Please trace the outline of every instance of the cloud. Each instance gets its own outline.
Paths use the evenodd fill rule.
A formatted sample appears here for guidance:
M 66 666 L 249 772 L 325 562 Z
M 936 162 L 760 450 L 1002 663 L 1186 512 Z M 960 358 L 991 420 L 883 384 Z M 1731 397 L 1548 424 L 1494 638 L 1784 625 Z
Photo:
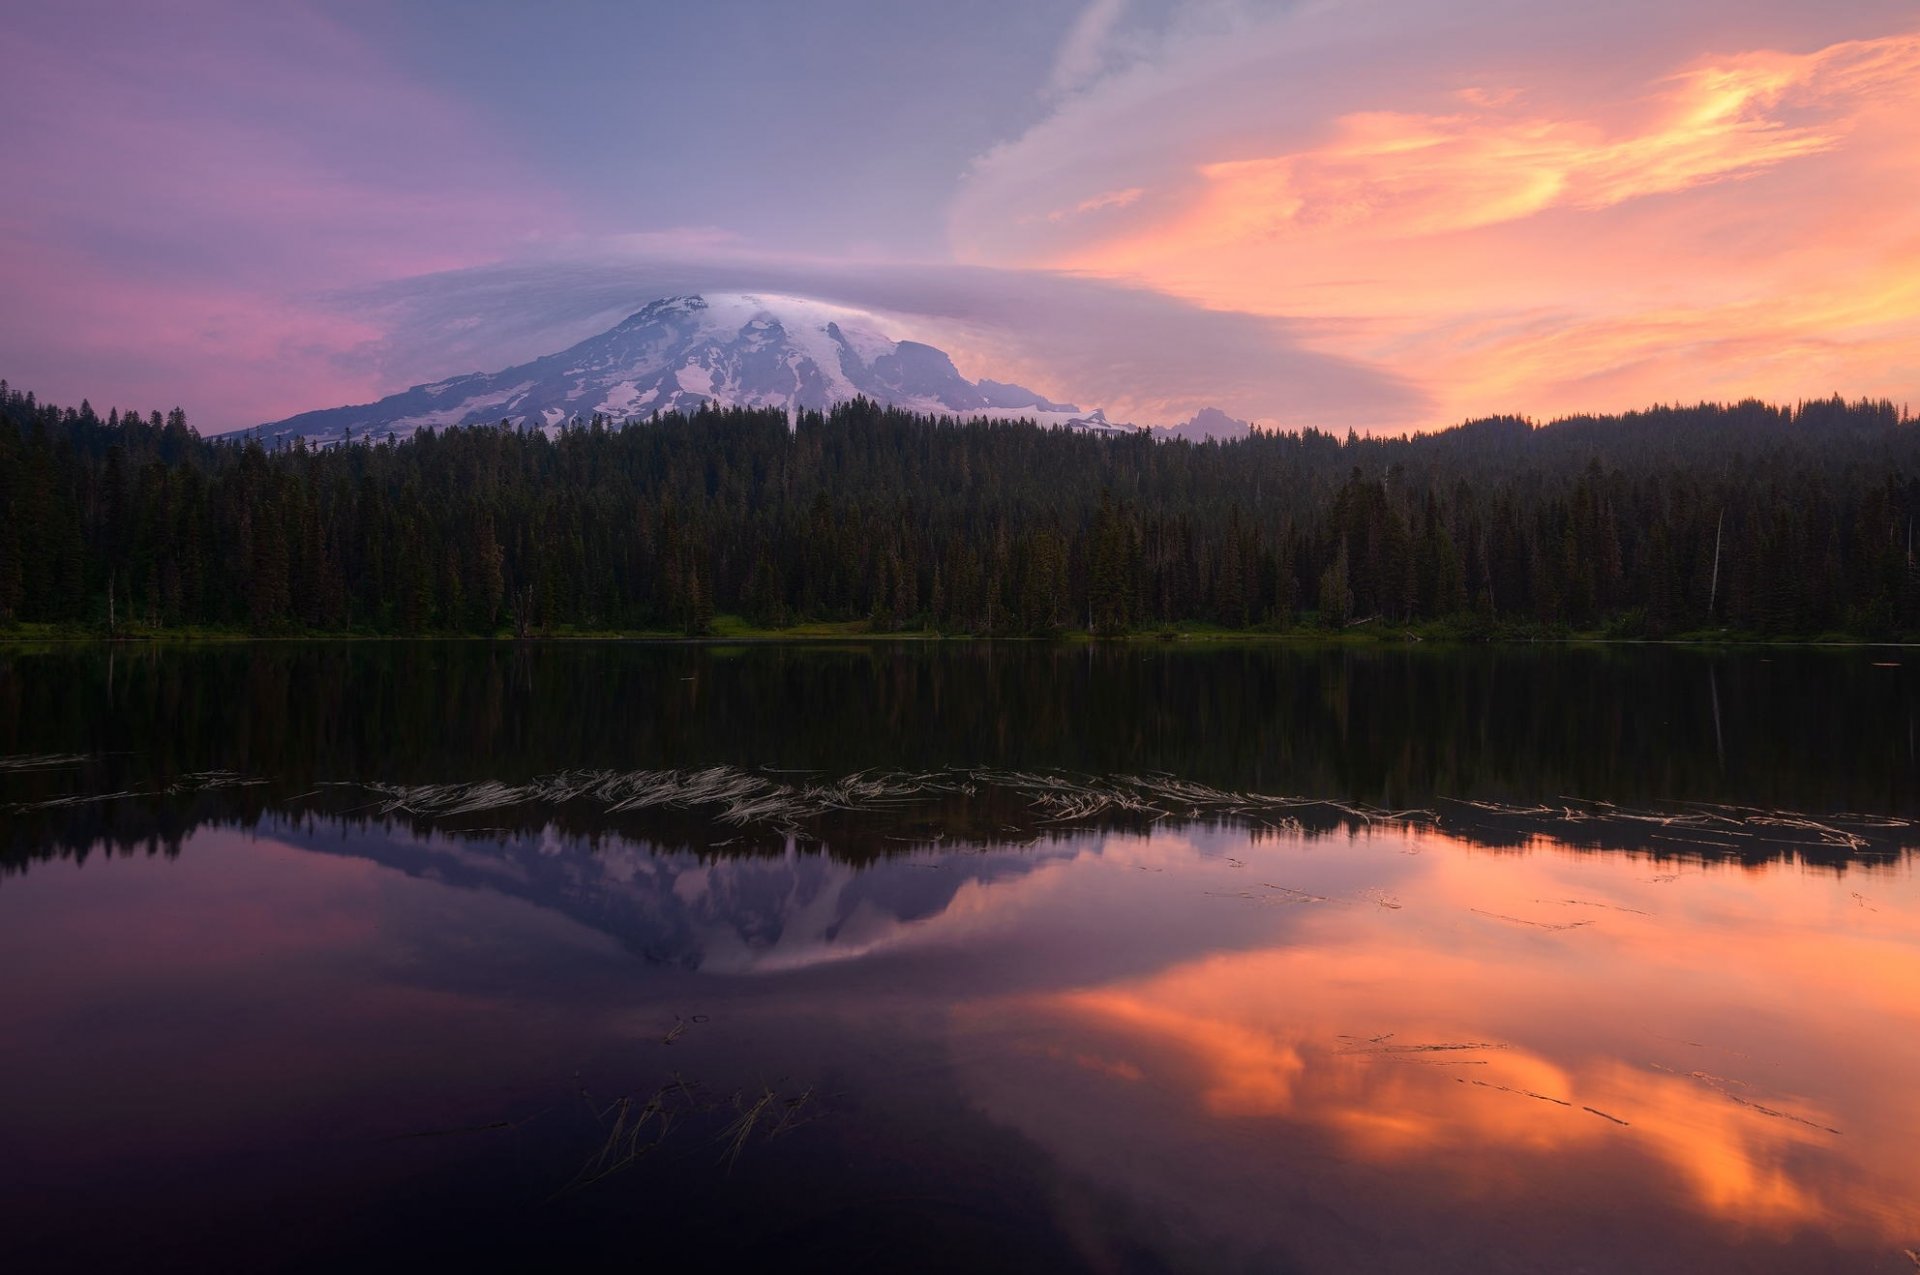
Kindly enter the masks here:
M 1612 131 L 1603 122 L 1529 110 L 1520 94 L 1505 96 L 1471 113 L 1356 112 L 1332 120 L 1329 139 L 1312 148 L 1267 158 L 1199 164 L 1202 190 L 1178 222 L 1155 226 L 1137 251 L 1151 252 L 1163 239 L 1238 244 L 1260 238 L 1362 232 L 1376 240 L 1442 235 L 1510 222 L 1560 208 L 1594 212 L 1634 200 L 1760 174 L 1785 163 L 1834 150 L 1847 139 L 1862 104 L 1914 97 L 1911 78 L 1920 65 L 1920 35 L 1838 45 L 1802 57 L 1755 53 L 1682 71 L 1652 99 L 1649 119 Z M 1124 242 L 1094 248 L 1092 256 L 1127 256 L 1131 247 Z M 1806 123 L 1788 121 L 1793 107 L 1801 108 Z M 1106 207 L 1111 197 L 1097 195 L 1088 205 Z
M 1056 94 L 1066 93 L 1084 86 L 1106 69 L 1107 44 L 1112 31 L 1124 12 L 1128 0 L 1089 0 L 1059 49 L 1049 76 L 1049 89 Z
M 1069 209 L 1060 209 L 1047 214 L 1047 220 L 1056 222 L 1108 209 L 1123 208 L 1137 201 L 1146 192 L 1140 187 L 1131 187 L 1121 190 L 1110 191 L 1090 197 Z
M 105 6 L 77 0 L 68 6 L 17 7 L 0 19 L 11 67 L 0 81 L 0 160 L 15 174 L 31 174 L 33 197 L 14 199 L 0 216 L 0 347 L 8 357 L 7 375 L 51 400 L 150 407 L 182 402 L 203 425 L 238 426 L 314 405 L 314 395 L 369 394 L 376 384 L 345 375 L 341 362 L 380 331 L 312 304 L 311 295 L 365 282 L 495 260 L 568 227 L 564 201 L 535 193 L 476 123 L 440 96 L 410 81 L 344 26 L 300 5 Z
M 1837 6 L 1621 3 L 1598 13 L 1480 0 L 1453 7 L 1380 1 L 1303 6 L 1263 18 L 1250 6 L 1212 27 L 1175 22 L 1156 50 L 1087 84 L 1031 131 L 979 158 L 951 212 L 953 250 L 970 263 L 1075 271 L 1167 292 L 1204 306 L 1287 317 L 1307 347 L 1398 372 L 1427 394 L 1434 426 L 1483 412 L 1613 410 L 1659 400 L 1752 394 L 1787 399 L 1838 391 L 1910 398 L 1920 386 L 1912 350 L 1920 320 L 1920 37 L 1912 7 L 1867 1 Z
M 629 234 L 586 236 L 561 195 L 534 181 L 475 107 L 407 75 L 349 25 L 307 5 L 256 7 L 217 0 L 141 10 L 78 1 L 0 17 L 16 70 L 0 82 L 0 156 L 14 172 L 34 174 L 34 195 L 0 209 L 0 282 L 11 302 L 0 313 L 1 374 L 52 401 L 149 408 L 183 405 L 200 428 L 215 432 L 381 395 L 457 372 L 490 370 L 566 347 L 665 293 L 723 289 L 792 292 L 880 313 L 887 330 L 947 348 L 970 375 L 1021 381 L 1053 397 L 1106 406 L 1117 418 L 1169 423 L 1212 403 L 1236 415 L 1339 428 L 1418 415 L 1422 401 L 1395 376 L 1304 345 L 1298 325 L 1060 272 L 831 261 L 766 251 L 715 224 L 645 226 Z M 1089 7 L 1061 55 L 1059 75 L 1095 84 L 1131 49 L 1144 6 L 1100 3 Z M 1087 223 L 1130 212 L 1136 192 L 1110 184 L 1075 197 L 1072 218 Z
M 383 392 L 367 363 L 384 330 L 363 318 L 243 286 L 204 282 L 194 285 L 115 271 L 79 252 L 44 244 L 5 269 L 6 288 L 17 304 L 0 308 L 0 347 L 7 356 L 0 375 L 56 404 L 75 407 L 85 397 L 104 415 L 111 406 L 145 412 L 181 406 L 202 433 L 249 426 L 320 402 L 365 401 Z
M 528 140 L 488 119 L 484 94 L 434 89 L 329 10 L 208 0 L 146 8 L 76 0 L 0 13 L 13 71 L 0 81 L 0 162 L 31 180 L 0 214 L 0 373 L 53 399 L 148 405 L 157 392 L 214 428 L 238 427 L 557 349 L 663 292 L 729 288 L 797 293 L 879 312 L 894 331 L 946 347 L 970 374 L 1010 379 L 1132 419 L 1166 422 L 1213 403 L 1240 417 L 1343 429 L 1434 427 L 1486 412 L 1607 410 L 1672 399 L 1866 393 L 1914 401 L 1920 367 L 1920 26 L 1911 1 L 1619 0 L 1604 6 L 1542 6 L 1535 0 L 1300 0 L 1089 0 L 1046 68 L 1024 71 L 1039 122 L 974 161 L 949 209 L 950 262 L 881 264 L 793 256 L 791 207 L 765 212 L 751 240 L 727 230 L 742 202 L 736 192 L 623 237 L 603 235 L 511 151 Z
M 948 351 L 968 376 L 1017 381 L 1057 399 L 1105 406 L 1112 418 L 1159 424 L 1185 419 L 1201 406 L 1216 404 L 1236 415 L 1333 428 L 1416 415 L 1424 408 L 1419 395 L 1391 374 L 1303 347 L 1300 333 L 1286 320 L 1199 307 L 1150 290 L 1065 273 L 932 264 L 848 263 L 733 251 L 658 251 L 664 242 L 649 242 L 646 251 L 611 251 L 594 244 L 509 263 L 423 276 L 342 293 L 330 301 L 335 315 L 384 334 L 356 350 L 346 364 L 357 375 L 393 389 L 478 369 L 491 370 L 559 349 L 604 329 L 654 298 L 694 291 L 767 291 L 808 297 L 873 313 L 890 336 L 926 341 Z

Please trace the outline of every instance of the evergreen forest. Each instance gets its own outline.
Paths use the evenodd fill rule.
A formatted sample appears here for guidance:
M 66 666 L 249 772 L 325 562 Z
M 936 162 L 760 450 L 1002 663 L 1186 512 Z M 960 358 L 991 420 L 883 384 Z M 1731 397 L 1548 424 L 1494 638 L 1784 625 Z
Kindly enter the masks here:
M 928 418 L 858 400 L 825 413 L 713 408 L 623 426 L 599 418 L 549 435 L 507 425 L 457 428 L 323 447 L 197 435 L 184 414 L 54 407 L 0 382 L 0 627 L 137 634 L 187 629 L 283 634 L 710 632 L 719 614 L 771 631 L 804 622 L 954 634 L 1140 633 L 1183 628 L 1442 631 L 1464 637 L 1550 635 L 1916 638 L 1919 634 L 1920 421 L 1888 402 L 1704 405 L 1535 423 L 1498 417 L 1423 436 L 1343 437 L 1309 428 L 1210 444 L 1070 432 L 1021 422 Z

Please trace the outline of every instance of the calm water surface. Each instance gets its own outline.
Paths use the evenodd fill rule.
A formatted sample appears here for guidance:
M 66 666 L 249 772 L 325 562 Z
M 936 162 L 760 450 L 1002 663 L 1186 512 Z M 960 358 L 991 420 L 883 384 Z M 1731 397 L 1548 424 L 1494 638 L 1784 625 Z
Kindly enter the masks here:
M 1912 652 L 1326 651 L 1291 648 L 867 648 L 280 644 L 206 650 L 0 652 L 0 1209 L 10 1270 L 324 1270 L 405 1263 L 504 1271 L 615 1261 L 667 1269 L 1174 1271 L 1913 1271 L 1920 1246 L 1920 827 L 1920 678 Z

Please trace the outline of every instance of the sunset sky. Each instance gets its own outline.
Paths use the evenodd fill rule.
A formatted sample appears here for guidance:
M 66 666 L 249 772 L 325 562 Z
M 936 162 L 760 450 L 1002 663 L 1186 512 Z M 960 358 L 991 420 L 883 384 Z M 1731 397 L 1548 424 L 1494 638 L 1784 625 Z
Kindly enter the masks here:
M 0 219 L 0 375 L 53 401 L 186 409 L 204 431 L 234 428 L 547 353 L 672 290 L 753 289 L 804 294 L 877 312 L 892 333 L 941 344 L 969 375 L 1012 379 L 1125 419 L 1167 423 L 1208 404 L 1283 426 L 1421 430 L 1501 411 L 1541 416 L 1710 398 L 1864 395 L 1920 404 L 1920 9 L 1912 0 L 1622 0 L 1578 7 L 1503 0 L 987 0 L 956 6 L 853 0 L 513 4 L 491 1 L 142 4 L 80 1 L 1 10 L 0 155 L 13 188 Z

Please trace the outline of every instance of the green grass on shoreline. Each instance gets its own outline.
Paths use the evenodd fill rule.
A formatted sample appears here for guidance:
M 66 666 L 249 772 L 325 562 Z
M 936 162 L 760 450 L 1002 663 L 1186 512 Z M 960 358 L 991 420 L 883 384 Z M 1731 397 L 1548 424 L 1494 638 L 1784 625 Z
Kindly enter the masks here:
M 1197 623 L 1155 627 L 1118 634 L 1091 634 L 1083 629 L 1065 629 L 1046 635 L 943 633 L 927 629 L 876 632 L 867 621 L 810 621 L 780 628 L 759 627 L 735 615 L 717 615 L 708 634 L 696 636 L 665 629 L 553 629 L 533 632 L 530 642 L 643 641 L 667 643 L 945 643 L 1006 642 L 1123 645 L 1259 644 L 1363 647 L 1435 645 L 1621 645 L 1807 647 L 1915 646 L 1915 636 L 1871 637 L 1839 633 L 1804 636 L 1765 635 L 1731 630 L 1702 630 L 1655 638 L 1622 633 L 1516 625 L 1490 626 L 1440 621 L 1406 625 L 1368 623 L 1337 629 L 1314 626 L 1237 628 Z M 504 627 L 490 634 L 438 631 L 402 634 L 367 631 L 288 631 L 267 632 L 199 626 L 151 629 L 129 627 L 110 637 L 101 625 L 17 623 L 0 627 L 0 649 L 53 644 L 182 645 L 322 641 L 431 641 L 513 642 L 513 633 Z

